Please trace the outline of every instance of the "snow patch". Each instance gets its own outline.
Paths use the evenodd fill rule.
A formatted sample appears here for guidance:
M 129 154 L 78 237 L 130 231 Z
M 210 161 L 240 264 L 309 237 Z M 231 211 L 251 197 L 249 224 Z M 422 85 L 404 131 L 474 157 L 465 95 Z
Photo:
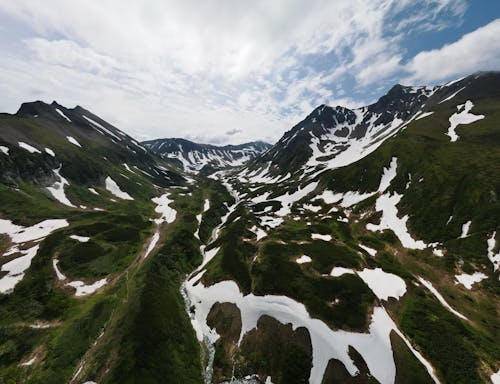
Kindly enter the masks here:
M 426 112 L 419 115 L 415 120 L 419 120 L 423 118 L 427 117 L 433 114 L 435 112 L 431 111 L 430 112 Z
M 106 189 L 110 192 L 115 196 L 121 199 L 128 200 L 135 200 L 127 193 L 122 191 L 117 184 L 112 178 L 108 176 L 105 181 L 106 185 Z
M 6 155 L 9 155 L 9 148 L 5 146 L 0 146 L 0 152 L 1 152 Z
M 487 277 L 488 276 L 481 272 L 476 272 L 472 274 L 469 274 L 463 273 L 459 275 L 455 275 L 456 280 L 466 288 L 470 290 L 474 284 L 479 282 L 487 278 Z
M 55 152 L 51 149 L 47 147 L 44 148 L 46 149 L 44 149 L 46 153 L 53 157 L 55 157 Z
M 332 236 L 327 234 L 327 235 L 313 233 L 312 235 L 311 233 L 311 238 L 313 239 L 317 239 L 325 241 L 330 241 L 332 240 Z
M 374 256 L 377 254 L 377 250 L 374 249 L 361 244 L 359 244 L 359 247 L 366 251 L 369 255 L 373 257 Z
M 494 252 L 495 247 L 496 243 L 495 236 L 496 238 L 496 230 L 492 235 L 487 241 L 488 251 L 488 257 L 491 262 L 492 262 L 494 270 L 495 272 L 500 266 L 500 250 L 496 255 Z
M 345 274 L 355 274 L 355 273 L 352 269 L 341 267 L 334 267 L 330 273 L 330 276 L 337 277 L 341 276 Z
M 469 319 L 459 312 L 455 310 L 448 304 L 444 298 L 434 287 L 430 282 L 426 280 L 421 277 L 418 277 L 418 280 L 431 292 L 446 309 L 458 317 L 465 320 Z
M 60 173 L 62 165 L 57 169 L 53 170 L 53 171 L 59 179 L 59 181 L 56 181 L 51 187 L 47 187 L 47 189 L 51 194 L 54 198 L 64 205 L 72 207 L 77 207 L 71 203 L 65 194 L 64 187 L 65 185 L 69 185 L 69 183 Z
M 309 263 L 313 260 L 308 256 L 306 255 L 303 255 L 296 259 L 296 262 L 299 264 Z
M 159 232 L 155 232 L 151 240 L 145 253 L 144 258 L 147 258 L 151 252 L 155 247 L 159 240 L 160 236 L 159 237 Z
M 41 151 L 34 147 L 24 142 L 18 142 L 19 147 L 26 150 L 27 151 L 31 153 L 37 153 L 41 154 Z
M 398 276 L 390 273 L 384 272 L 381 268 L 371 269 L 365 269 L 362 271 L 357 273 L 360 277 L 380 300 L 388 300 L 389 296 L 398 299 L 404 295 L 406 291 L 406 284 L 404 280 Z
M 75 235 L 70 235 L 72 236 L 68 236 L 72 239 L 76 240 L 80 242 L 87 242 L 91 239 L 88 237 L 81 236 Z
M 66 284 L 68 286 L 70 286 L 76 289 L 75 296 L 82 297 L 80 296 L 85 296 L 91 294 L 95 292 L 100 288 L 106 285 L 107 281 L 106 277 L 103 279 L 99 280 L 91 284 L 86 284 L 82 281 L 73 281 Z
M 459 137 L 455 131 L 456 127 L 461 124 L 469 124 L 482 119 L 486 116 L 482 115 L 476 115 L 469 113 L 474 105 L 469 99 L 465 104 L 464 111 L 457 113 L 455 113 L 449 118 L 450 126 L 446 135 L 450 137 L 451 142 L 457 141 Z
M 398 211 L 396 206 L 403 196 L 395 192 L 394 194 L 386 193 L 379 197 L 376 202 L 376 210 L 382 212 L 382 216 L 379 224 L 377 225 L 370 223 L 366 224 L 366 228 L 371 231 L 380 231 L 388 229 L 392 230 L 399 239 L 404 247 L 411 249 L 422 249 L 426 248 L 426 244 L 420 240 L 414 240 L 409 233 L 406 224 L 409 217 L 408 214 L 401 218 L 398 217 Z
M 82 146 L 80 144 L 74 137 L 70 136 L 66 136 L 67 141 L 81 148 Z
M 152 198 L 152 201 L 156 204 L 155 211 L 160 214 L 160 218 L 154 220 L 159 225 L 165 222 L 169 224 L 175 221 L 176 215 L 176 210 L 170 207 L 170 204 L 174 201 L 168 198 L 169 194 L 170 193 L 166 193 L 158 197 Z
M 55 108 L 56 112 L 61 116 L 67 121 L 71 123 L 72 122 L 59 108 Z
M 471 221 L 468 221 L 462 225 L 462 232 L 460 238 L 466 238 L 468 235 L 471 224 Z
M 39 223 L 29 227 L 25 227 L 13 224 L 10 220 L 0 219 L 0 233 L 8 235 L 13 243 L 19 244 L 36 240 L 41 239 L 47 236 L 52 232 L 58 229 L 65 227 L 69 225 L 68 221 L 64 219 L 53 219 L 45 220 Z
M 11 292 L 20 281 L 24 278 L 25 272 L 30 266 L 32 260 L 36 255 L 40 245 L 36 245 L 26 250 L 19 251 L 22 255 L 2 265 L 1 271 L 8 273 L 0 278 L 0 293 L 4 293 L 3 294 Z

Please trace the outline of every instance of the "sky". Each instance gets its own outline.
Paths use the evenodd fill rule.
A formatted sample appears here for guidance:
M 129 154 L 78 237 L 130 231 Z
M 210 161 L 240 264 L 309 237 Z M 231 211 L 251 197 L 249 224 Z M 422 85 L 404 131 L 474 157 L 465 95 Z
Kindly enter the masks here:
M 134 1 L 112 0 L 0 0 L 0 111 L 14 113 L 22 102 L 41 100 L 48 102 L 54 100 L 67 107 L 82 106 L 139 140 L 170 137 L 180 137 L 203 143 L 234 144 L 257 140 L 273 143 L 320 104 L 339 105 L 354 108 L 373 103 L 397 82 L 406 85 L 434 85 L 482 70 L 500 70 L 500 0 L 214 0 L 150 0 Z

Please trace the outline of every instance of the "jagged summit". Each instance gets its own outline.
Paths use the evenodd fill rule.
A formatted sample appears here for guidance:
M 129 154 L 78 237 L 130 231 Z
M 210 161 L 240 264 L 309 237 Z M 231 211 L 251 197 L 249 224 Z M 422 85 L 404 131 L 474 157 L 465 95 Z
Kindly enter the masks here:
M 168 138 L 145 141 L 142 143 L 145 147 L 157 153 L 164 158 L 174 159 L 181 162 L 184 170 L 192 172 L 197 172 L 201 170 L 205 167 L 212 169 L 217 169 L 232 166 L 241 165 L 269 149 L 271 145 L 267 143 L 260 141 L 251 142 L 237 145 L 229 145 L 219 146 L 208 144 L 200 144 L 185 139 L 177 138 Z
M 500 72 L 481 72 L 450 82 L 441 86 L 407 86 L 396 84 L 373 104 L 355 109 L 338 106 L 321 105 L 313 110 L 307 117 L 284 134 L 280 140 L 267 152 L 255 160 L 256 163 L 270 163 L 279 169 L 280 173 L 285 173 L 303 168 L 312 170 L 318 167 L 330 168 L 341 167 L 358 160 L 377 148 L 381 143 L 401 130 L 407 123 L 458 95 L 462 98 L 481 98 L 493 95 L 500 84 Z

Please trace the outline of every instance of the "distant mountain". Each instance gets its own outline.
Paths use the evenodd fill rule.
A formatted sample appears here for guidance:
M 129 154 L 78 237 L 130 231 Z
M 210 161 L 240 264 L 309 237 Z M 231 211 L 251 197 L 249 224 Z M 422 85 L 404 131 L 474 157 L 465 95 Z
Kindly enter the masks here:
M 193 172 L 197 172 L 201 170 L 205 167 L 212 169 L 219 169 L 232 166 L 239 166 L 263 153 L 271 147 L 270 144 L 260 141 L 246 143 L 238 145 L 232 145 L 218 146 L 206 144 L 200 144 L 187 140 L 179 138 L 168 138 L 166 139 L 158 139 L 141 142 L 144 146 L 158 154 L 165 159 L 176 159 L 181 163 L 185 171 Z

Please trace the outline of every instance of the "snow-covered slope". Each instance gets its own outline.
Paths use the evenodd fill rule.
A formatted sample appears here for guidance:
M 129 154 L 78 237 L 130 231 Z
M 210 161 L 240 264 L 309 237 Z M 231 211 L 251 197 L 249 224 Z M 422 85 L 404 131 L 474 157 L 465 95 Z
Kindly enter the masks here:
M 144 146 L 159 154 L 164 158 L 175 159 L 181 162 L 184 170 L 188 172 L 197 172 L 207 166 L 213 169 L 218 169 L 230 166 L 240 166 L 269 149 L 271 145 L 260 141 L 247 143 L 239 145 L 233 145 L 219 146 L 195 143 L 184 139 L 172 138 L 174 139 L 159 139 L 143 142 Z

